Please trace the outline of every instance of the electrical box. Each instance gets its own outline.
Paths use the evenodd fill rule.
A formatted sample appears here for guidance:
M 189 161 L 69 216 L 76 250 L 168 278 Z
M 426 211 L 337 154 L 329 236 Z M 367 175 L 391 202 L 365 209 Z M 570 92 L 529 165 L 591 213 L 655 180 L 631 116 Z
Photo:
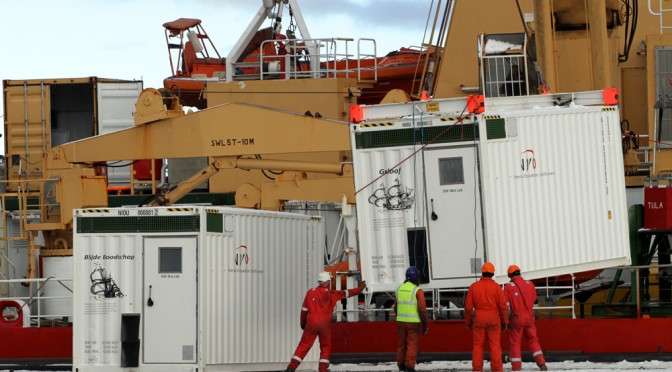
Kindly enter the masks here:
M 672 229 L 672 187 L 644 187 L 644 228 L 653 230 L 660 229 Z

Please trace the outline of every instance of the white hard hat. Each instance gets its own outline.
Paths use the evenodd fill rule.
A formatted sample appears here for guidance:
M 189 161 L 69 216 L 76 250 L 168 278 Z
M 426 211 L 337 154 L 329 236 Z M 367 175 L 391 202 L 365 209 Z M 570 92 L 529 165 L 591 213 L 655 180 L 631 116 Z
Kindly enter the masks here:
M 328 272 L 322 272 L 318 274 L 318 282 L 321 283 L 327 282 L 331 280 L 331 274 Z

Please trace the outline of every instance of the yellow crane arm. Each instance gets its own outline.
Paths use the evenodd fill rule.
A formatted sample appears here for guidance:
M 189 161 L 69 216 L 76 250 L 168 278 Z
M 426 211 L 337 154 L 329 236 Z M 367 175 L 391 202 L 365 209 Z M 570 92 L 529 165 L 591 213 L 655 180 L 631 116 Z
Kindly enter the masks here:
M 323 173 L 338 175 L 343 175 L 345 166 L 344 164 L 325 164 L 293 161 L 241 158 L 229 157 L 227 158 L 217 158 L 207 166 L 190 178 L 181 182 L 175 189 L 149 203 L 150 206 L 165 205 L 170 205 L 216 174 L 220 169 L 225 168 L 262 169 L 279 169 L 289 171 Z
M 312 152 L 350 151 L 349 134 L 347 123 L 295 114 L 248 104 L 233 103 L 218 106 L 197 112 L 152 122 L 116 132 L 65 144 L 53 149 L 47 160 L 47 168 L 51 170 L 72 168 L 72 164 L 125 160 L 174 158 L 211 157 L 282 154 Z

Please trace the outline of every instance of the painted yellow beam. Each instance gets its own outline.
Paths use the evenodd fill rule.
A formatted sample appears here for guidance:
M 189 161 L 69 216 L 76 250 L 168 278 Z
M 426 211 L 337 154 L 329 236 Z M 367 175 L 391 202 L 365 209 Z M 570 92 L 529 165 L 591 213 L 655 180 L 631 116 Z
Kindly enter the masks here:
M 121 160 L 176 158 L 238 156 L 263 154 L 283 154 L 307 152 L 350 151 L 348 123 L 315 118 L 262 107 L 238 103 L 231 103 L 178 117 L 149 123 L 144 125 L 63 145 L 53 149 L 48 169 L 62 169 L 72 167 L 72 163 L 85 163 Z

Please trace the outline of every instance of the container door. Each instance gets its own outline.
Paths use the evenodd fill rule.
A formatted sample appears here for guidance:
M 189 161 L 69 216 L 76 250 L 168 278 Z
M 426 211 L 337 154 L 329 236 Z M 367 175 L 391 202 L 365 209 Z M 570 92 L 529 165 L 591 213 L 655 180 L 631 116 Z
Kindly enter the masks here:
M 143 359 L 144 363 L 192 363 L 196 362 L 197 317 L 197 237 L 150 237 L 144 239 L 144 294 Z
M 5 154 L 8 180 L 42 179 L 43 159 L 43 154 L 51 149 L 50 137 L 51 123 L 50 119 L 51 115 L 50 86 L 46 84 L 9 86 L 4 89 L 5 119 Z M 7 184 L 7 191 L 16 191 L 19 184 L 11 182 Z M 34 183 L 30 185 L 30 191 L 39 191 L 41 184 Z M 22 189 L 25 191 L 25 184 Z
M 134 122 L 133 113 L 136 111 L 135 104 L 142 90 L 142 82 L 102 82 L 97 84 L 98 122 L 98 134 L 106 134 L 125 129 L 134 127 Z M 131 178 L 131 167 L 107 167 L 108 184 L 113 185 L 129 185 Z
M 483 255 L 483 239 L 480 186 L 478 170 L 476 146 L 457 147 L 425 150 L 424 154 L 429 243 L 432 280 L 441 280 L 465 278 L 473 278 L 474 273 L 480 273 Z

